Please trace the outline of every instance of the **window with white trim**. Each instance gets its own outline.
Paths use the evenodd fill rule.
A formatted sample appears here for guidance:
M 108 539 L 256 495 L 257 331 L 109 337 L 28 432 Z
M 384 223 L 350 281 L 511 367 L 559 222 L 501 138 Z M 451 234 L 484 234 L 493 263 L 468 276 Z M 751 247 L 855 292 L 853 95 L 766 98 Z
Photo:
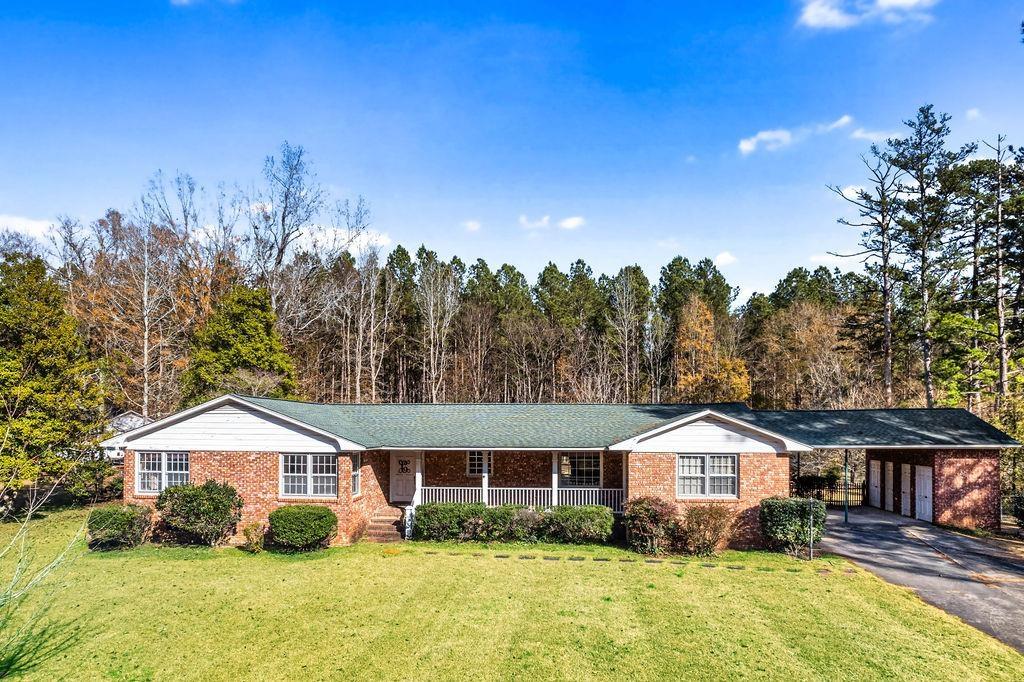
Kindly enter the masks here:
M 601 487 L 601 453 L 561 453 L 559 467 L 559 486 L 569 488 L 592 488 Z
M 351 487 L 353 497 L 357 496 L 361 494 L 361 453 L 352 455 L 352 464 Z
M 137 452 L 136 481 L 136 492 L 143 494 L 156 494 L 171 486 L 189 483 L 189 452 Z
M 337 497 L 337 488 L 338 466 L 337 455 L 297 454 L 283 454 L 281 462 L 281 492 L 282 496 L 305 497 Z
M 677 461 L 677 497 L 683 498 L 692 497 L 738 497 L 738 454 L 679 454 Z
M 484 463 L 486 458 L 487 468 L 488 474 L 494 474 L 492 452 L 488 451 L 467 451 L 467 475 L 472 476 L 482 476 L 484 472 Z

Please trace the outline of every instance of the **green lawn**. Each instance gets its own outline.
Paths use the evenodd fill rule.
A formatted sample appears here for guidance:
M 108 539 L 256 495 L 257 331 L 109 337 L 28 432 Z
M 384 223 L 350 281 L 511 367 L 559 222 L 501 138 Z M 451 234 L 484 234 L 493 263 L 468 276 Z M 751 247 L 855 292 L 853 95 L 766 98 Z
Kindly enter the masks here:
M 839 559 L 822 559 L 811 564 L 768 553 L 726 553 L 705 567 L 702 560 L 653 564 L 620 561 L 636 556 L 611 548 L 449 546 L 410 543 L 387 546 L 364 544 L 302 556 L 248 555 L 234 549 L 145 548 L 115 553 L 80 553 L 58 579 L 60 586 L 49 615 L 75 625 L 78 641 L 31 672 L 32 679 L 237 679 L 640 678 L 672 678 L 985 679 L 1020 678 L 1024 657 L 985 635 Z M 56 511 L 34 523 L 33 535 L 38 557 L 50 556 L 82 525 L 84 511 Z

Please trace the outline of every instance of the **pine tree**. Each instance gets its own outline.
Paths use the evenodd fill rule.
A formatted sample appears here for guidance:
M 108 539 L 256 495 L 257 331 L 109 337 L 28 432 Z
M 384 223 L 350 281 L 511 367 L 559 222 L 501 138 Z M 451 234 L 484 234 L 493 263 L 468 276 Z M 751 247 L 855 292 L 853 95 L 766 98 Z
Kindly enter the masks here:
M 219 304 L 206 323 L 197 333 L 192 345 L 191 362 L 183 377 L 182 395 L 185 405 L 196 404 L 224 392 L 236 392 L 273 397 L 290 397 L 296 390 L 293 365 L 275 328 L 276 320 L 267 291 L 237 284 Z
M 4 409 L 3 431 L 0 435 L 0 479 L 6 484 L 31 482 L 41 473 L 62 473 L 62 465 L 72 461 L 75 454 L 88 447 L 99 433 L 102 422 L 102 398 L 98 367 L 90 360 L 73 318 L 65 312 L 63 294 L 41 259 L 20 253 L 5 255 L 0 265 L 0 396 Z

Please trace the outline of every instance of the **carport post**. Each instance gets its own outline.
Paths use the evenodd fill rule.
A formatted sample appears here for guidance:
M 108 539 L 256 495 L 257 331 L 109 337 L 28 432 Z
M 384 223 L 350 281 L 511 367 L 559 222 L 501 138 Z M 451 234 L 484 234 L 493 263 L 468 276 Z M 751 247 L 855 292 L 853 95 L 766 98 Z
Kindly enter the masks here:
M 849 449 L 846 449 L 844 453 L 844 524 L 848 524 L 849 494 L 849 488 L 850 484 L 849 477 Z

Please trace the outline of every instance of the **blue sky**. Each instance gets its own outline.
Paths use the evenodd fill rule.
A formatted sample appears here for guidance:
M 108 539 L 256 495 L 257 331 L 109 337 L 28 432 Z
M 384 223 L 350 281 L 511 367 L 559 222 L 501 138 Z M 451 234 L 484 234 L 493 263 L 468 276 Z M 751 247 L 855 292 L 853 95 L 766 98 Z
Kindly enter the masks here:
M 673 255 L 717 257 L 726 276 L 746 293 L 769 289 L 790 267 L 830 262 L 825 252 L 850 248 L 857 235 L 834 222 L 846 209 L 824 186 L 861 182 L 858 155 L 928 101 L 951 114 L 957 141 L 1008 133 L 1012 142 L 1024 143 L 1024 49 L 1017 32 L 1024 10 L 1019 2 L 936 0 L 824 0 L 734 3 L 445 3 L 358 3 L 180 0 L 39 3 L 6 0 L 0 13 L 0 223 L 32 232 L 64 213 L 92 220 L 110 206 L 129 207 L 154 171 L 188 170 L 209 188 L 224 180 L 246 186 L 257 180 L 263 157 L 286 139 L 309 149 L 320 179 L 338 198 L 363 193 L 373 206 L 375 229 L 385 244 L 428 245 L 446 256 L 514 262 L 531 280 L 549 259 L 564 267 L 580 256 L 601 273 L 639 262 L 652 277 Z

